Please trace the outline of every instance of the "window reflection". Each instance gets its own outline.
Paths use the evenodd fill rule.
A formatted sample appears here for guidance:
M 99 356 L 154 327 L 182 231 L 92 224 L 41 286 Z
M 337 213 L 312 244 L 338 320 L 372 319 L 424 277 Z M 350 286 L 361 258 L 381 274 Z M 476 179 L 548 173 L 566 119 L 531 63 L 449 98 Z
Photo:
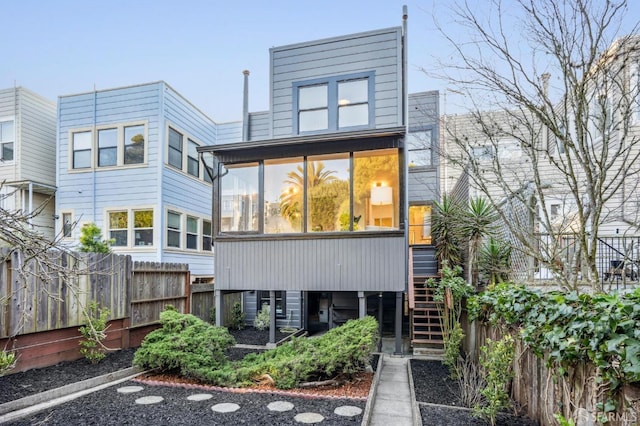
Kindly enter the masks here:
M 397 149 L 367 151 L 354 153 L 354 231 L 367 231 L 399 228 L 399 174 Z
M 315 232 L 349 231 L 350 214 L 349 195 L 349 154 L 335 154 L 331 155 L 307 157 L 307 201 L 308 205 L 307 224 L 307 230 Z
M 431 231 L 431 206 L 419 205 L 417 206 L 409 206 L 409 244 L 432 244 Z
M 220 213 L 221 221 L 221 231 L 226 232 L 258 231 L 258 225 L 257 219 L 258 215 L 258 164 L 253 164 L 231 165 L 226 167 L 227 171 L 222 178 L 221 185 L 221 209 Z
M 302 157 L 293 159 L 265 161 L 264 169 L 264 232 L 269 234 L 273 233 L 277 234 L 282 233 L 302 232 L 302 223 L 304 203 L 304 170 Z

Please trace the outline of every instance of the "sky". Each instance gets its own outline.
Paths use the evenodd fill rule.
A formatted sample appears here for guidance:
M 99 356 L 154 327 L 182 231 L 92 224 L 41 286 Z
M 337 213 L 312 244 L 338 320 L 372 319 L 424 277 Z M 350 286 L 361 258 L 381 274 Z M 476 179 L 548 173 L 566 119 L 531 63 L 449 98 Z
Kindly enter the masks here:
M 434 19 L 448 28 L 451 19 L 447 1 L 439 0 L 192 0 L 4 0 L 2 11 L 2 40 L 0 44 L 0 88 L 23 86 L 52 100 L 59 96 L 164 80 L 216 122 L 240 120 L 242 114 L 243 70 L 251 70 L 249 108 L 252 112 L 268 110 L 269 51 L 271 47 L 402 25 L 402 5 L 408 5 L 409 50 L 408 69 L 409 93 L 429 90 L 447 91 L 447 84 L 422 71 L 454 54 L 434 25 Z M 632 0 L 631 16 L 640 17 L 640 2 Z M 483 0 L 473 3 L 482 9 Z

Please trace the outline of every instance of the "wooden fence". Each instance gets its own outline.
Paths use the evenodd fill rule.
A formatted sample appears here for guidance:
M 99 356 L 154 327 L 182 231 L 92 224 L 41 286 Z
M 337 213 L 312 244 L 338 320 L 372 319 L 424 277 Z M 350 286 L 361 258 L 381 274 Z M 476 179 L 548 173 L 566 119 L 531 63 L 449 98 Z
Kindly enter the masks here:
M 560 377 L 547 367 L 544 360 L 539 358 L 518 339 L 516 339 L 516 356 L 514 362 L 514 375 L 511 392 L 513 398 L 530 418 L 538 421 L 544 425 L 557 425 L 554 414 L 558 413 L 569 419 L 573 419 L 576 424 L 600 424 L 595 421 L 598 413 L 606 418 L 610 426 L 623 426 L 640 424 L 640 384 L 625 385 L 617 395 L 617 411 L 604 414 L 596 405 L 604 402 L 607 398 L 606 388 L 596 380 L 596 367 L 589 363 L 580 364 L 568 369 L 567 375 Z M 473 334 L 468 328 L 465 350 L 476 349 L 471 353 L 480 354 L 479 348 L 485 344 L 487 338 L 498 341 L 502 336 L 498 328 L 475 323 L 475 339 L 468 338 Z

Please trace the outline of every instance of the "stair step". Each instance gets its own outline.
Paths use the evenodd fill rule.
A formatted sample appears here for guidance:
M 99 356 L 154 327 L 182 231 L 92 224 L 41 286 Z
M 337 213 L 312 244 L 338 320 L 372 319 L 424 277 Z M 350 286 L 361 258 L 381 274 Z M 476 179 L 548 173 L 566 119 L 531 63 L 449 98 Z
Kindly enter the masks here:
M 412 339 L 411 342 L 413 344 L 435 344 L 442 345 L 445 343 L 441 340 L 437 340 L 419 339 Z

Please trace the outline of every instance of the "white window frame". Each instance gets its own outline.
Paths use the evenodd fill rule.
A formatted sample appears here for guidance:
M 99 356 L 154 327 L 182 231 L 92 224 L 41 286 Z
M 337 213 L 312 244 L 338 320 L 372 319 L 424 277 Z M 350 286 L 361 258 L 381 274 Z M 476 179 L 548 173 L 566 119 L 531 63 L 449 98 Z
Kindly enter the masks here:
M 635 62 L 630 65 L 629 86 L 629 94 L 631 113 L 631 124 L 636 125 L 640 125 L 640 63 Z
M 151 205 L 137 205 L 135 206 L 111 206 L 104 209 L 103 214 L 103 234 L 106 239 L 110 239 L 110 213 L 123 212 L 127 212 L 127 244 L 122 246 L 112 246 L 114 251 L 131 250 L 141 251 L 148 250 L 154 250 L 157 248 L 158 234 L 158 223 L 157 206 Z M 153 241 L 153 245 L 135 245 L 135 217 L 133 213 L 137 211 L 151 211 L 153 218 L 153 228 L 152 226 Z M 150 229 L 148 228 L 140 228 L 143 229 Z
M 204 235 L 204 221 L 211 223 L 211 232 L 213 232 L 213 223 L 210 216 L 185 210 L 171 206 L 166 206 L 164 210 L 165 223 L 162 231 L 165 236 L 164 249 L 170 251 L 175 251 L 213 255 L 213 233 Z M 177 214 L 180 218 L 179 240 L 180 244 L 179 247 L 168 246 L 169 218 L 169 213 Z M 197 229 L 197 233 L 188 232 L 188 218 L 192 218 L 196 220 Z M 196 248 L 187 248 L 188 235 L 195 236 Z M 205 237 L 210 238 L 212 245 L 210 250 L 205 250 L 203 241 Z M 172 231 L 176 232 L 177 230 Z
M 59 234 L 63 240 L 72 240 L 74 237 L 75 225 L 74 220 L 75 222 L 75 217 L 74 210 L 60 210 L 58 218 L 60 219 L 59 230 Z M 69 235 L 66 235 L 65 230 L 66 232 L 65 225 L 66 227 L 65 219 L 65 215 L 70 215 L 69 230 Z
M 189 148 L 192 142 L 196 147 L 205 146 L 200 140 L 172 123 L 167 123 L 166 130 L 166 139 L 165 144 L 166 148 L 165 165 L 172 170 L 178 171 L 192 179 L 196 179 L 210 185 L 212 183 L 205 179 L 204 173 L 206 175 L 205 167 L 201 164 L 199 156 L 195 158 L 198 163 L 198 176 L 194 175 L 189 172 L 189 160 L 194 157 L 189 156 Z M 169 163 L 169 153 L 171 149 L 169 145 L 169 138 L 171 129 L 182 136 L 181 168 Z
M 2 142 L 0 139 L 0 161 L 3 161 L 0 164 L 12 164 L 15 162 L 17 154 L 17 149 L 16 136 L 17 132 L 16 125 L 16 121 L 14 116 L 10 116 L 6 117 L 0 117 L 0 123 L 13 122 L 13 133 L 11 138 L 11 142 Z M 13 158 L 10 160 L 5 160 L 3 157 L 4 145 L 10 143 L 13 145 L 12 152 L 13 150 Z
M 72 173 L 84 172 L 94 170 L 98 171 L 128 168 L 146 167 L 148 163 L 148 156 L 149 142 L 148 138 L 149 128 L 147 121 L 130 121 L 128 122 L 122 122 L 103 124 L 93 127 L 83 127 L 70 129 L 68 132 L 68 150 L 69 154 L 68 167 L 68 171 Z M 124 158 L 125 143 L 124 138 L 124 128 L 143 126 L 144 130 L 144 158 L 142 163 L 124 164 Z M 117 159 L 115 165 L 99 166 L 99 154 L 98 135 L 101 130 L 116 129 L 117 137 Z M 77 133 L 83 133 L 89 131 L 91 139 L 91 144 L 90 167 L 74 168 L 74 156 L 73 135 Z

